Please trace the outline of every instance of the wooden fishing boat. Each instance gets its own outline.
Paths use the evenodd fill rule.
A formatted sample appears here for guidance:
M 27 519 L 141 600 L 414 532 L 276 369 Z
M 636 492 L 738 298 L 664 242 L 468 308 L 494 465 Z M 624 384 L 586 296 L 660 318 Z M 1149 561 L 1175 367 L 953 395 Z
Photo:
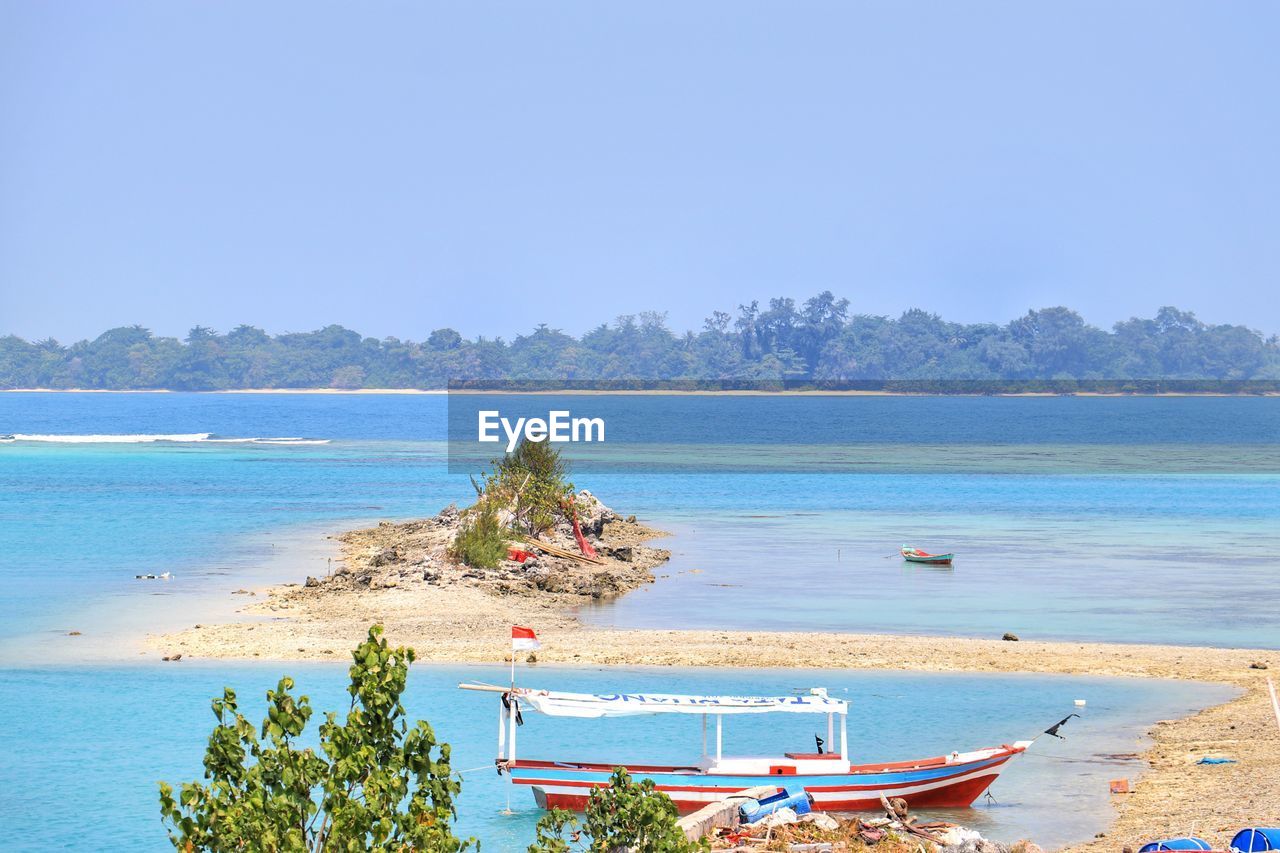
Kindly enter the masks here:
M 508 774 L 513 785 L 529 786 L 539 807 L 582 810 L 592 789 L 608 785 L 612 769 L 624 766 L 633 777 L 650 779 L 686 813 L 742 790 L 763 785 L 804 789 L 812 795 L 814 810 L 851 811 L 880 809 L 880 797 L 902 797 L 911 807 L 968 807 L 995 781 L 1007 761 L 1025 751 L 1033 740 L 915 760 L 854 764 L 848 759 L 847 702 L 829 697 L 820 688 L 803 695 L 776 697 L 704 696 L 638 693 L 584 694 L 462 683 L 459 688 L 500 693 L 497 771 Z M 523 709 L 552 716 L 584 718 L 623 717 L 653 714 L 693 714 L 702 716 L 702 754 L 698 760 L 683 766 L 640 764 L 622 761 L 533 760 L 516 756 L 517 721 Z M 723 753 L 723 716 L 763 713 L 826 714 L 828 744 L 833 744 L 838 720 L 839 752 L 787 752 L 777 756 L 731 757 Z M 714 753 L 708 753 L 708 717 L 714 717 Z
M 901 549 L 901 554 L 904 559 L 910 562 L 918 563 L 942 565 L 949 565 L 953 562 L 954 553 L 938 554 L 931 554 L 915 548 L 904 545 Z

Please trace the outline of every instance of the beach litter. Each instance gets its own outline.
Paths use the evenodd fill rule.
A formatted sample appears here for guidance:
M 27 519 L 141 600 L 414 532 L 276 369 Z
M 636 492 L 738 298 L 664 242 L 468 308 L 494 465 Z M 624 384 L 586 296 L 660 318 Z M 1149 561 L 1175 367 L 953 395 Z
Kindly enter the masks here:
M 1194 837 L 1180 837 L 1161 840 L 1149 843 L 1139 849 L 1139 853 L 1155 853 L 1159 851 L 1209 851 L 1213 848 L 1207 841 Z
M 689 828 L 704 828 L 713 850 L 764 850 L 794 853 L 817 853 L 854 850 L 874 846 L 889 853 L 918 853 L 921 849 L 943 853 L 1044 853 L 1028 840 L 1009 845 L 985 839 L 978 831 L 944 821 L 922 821 L 910 814 L 907 804 L 902 799 L 882 800 L 886 816 L 877 818 L 851 817 L 845 818 L 826 813 L 799 814 L 787 802 L 807 802 L 807 792 L 793 793 L 784 790 L 762 800 L 744 797 L 733 814 L 740 819 L 749 814 L 755 816 L 754 821 L 724 824 L 705 820 L 689 822 Z M 776 807 L 757 815 L 761 804 Z
M 1241 830 L 1235 835 L 1230 843 L 1230 849 L 1244 853 L 1254 853 L 1254 851 L 1265 851 L 1280 850 L 1280 828 L 1247 828 Z

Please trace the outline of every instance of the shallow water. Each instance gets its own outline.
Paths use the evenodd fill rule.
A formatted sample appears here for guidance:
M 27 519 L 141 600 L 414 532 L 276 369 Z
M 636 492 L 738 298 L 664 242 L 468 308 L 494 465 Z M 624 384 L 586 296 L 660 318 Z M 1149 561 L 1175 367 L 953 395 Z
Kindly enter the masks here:
M 563 403 L 605 414 L 612 433 L 604 446 L 569 448 L 580 481 L 620 509 L 677 533 L 662 582 L 586 614 L 590 620 L 623 626 L 809 628 L 1038 637 L 1266 647 L 1280 646 L 1280 495 L 1280 398 L 892 398 L 590 397 Z M 445 453 L 446 399 L 434 396 L 116 395 L 0 394 L 0 428 L 20 434 L 210 434 L 214 441 L 116 444 L 14 441 L 0 447 L 0 638 L 48 638 L 128 620 L 140 600 L 158 598 L 171 618 L 199 612 L 201 595 L 225 596 L 237 586 L 320 573 L 329 567 L 321 533 L 390 517 L 422 516 L 473 494 L 466 474 L 448 472 Z M 950 570 L 906 565 L 894 555 L 902 543 L 958 554 Z M 321 439 L 326 444 L 217 443 L 217 438 Z M 136 581 L 135 573 L 174 573 L 168 583 Z
M 627 626 L 866 630 L 953 634 L 1273 647 L 1280 645 L 1280 399 L 593 398 L 567 401 L 605 415 L 613 431 L 604 447 L 571 449 L 579 481 L 618 508 L 672 531 L 673 558 L 656 584 L 583 614 L 590 621 Z M 232 682 L 255 713 L 282 668 L 241 664 L 121 665 L 121 637 L 225 618 L 244 600 L 231 590 L 325 572 L 332 552 L 324 534 L 383 519 L 423 516 L 473 495 L 466 473 L 448 467 L 445 399 L 438 396 L 0 394 L 0 432 L 60 439 L 0 441 L 0 662 L 0 820 L 7 849 L 166 848 L 155 804 L 155 780 L 195 778 L 209 724 L 208 699 Z M 1152 721 L 1227 698 L 1222 687 L 1099 679 L 832 672 L 641 670 L 625 674 L 629 686 L 667 691 L 769 693 L 821 683 L 856 699 L 852 735 L 857 758 L 910 757 L 1027 738 L 1088 699 L 1086 719 L 1070 724 L 1066 743 L 1044 739 L 1002 777 L 988 802 L 959 818 L 997 838 L 1032 836 L 1047 846 L 1093 835 L 1108 815 L 1106 780 L 1136 773 L 1136 765 L 1098 757 L 1139 750 L 1138 737 Z M 521 737 L 527 754 L 686 760 L 697 745 L 696 721 L 617 721 L 611 724 L 534 720 Z M 490 766 L 494 720 L 480 698 L 451 688 L 475 668 L 418 667 L 408 704 L 455 745 L 456 768 Z M 469 775 L 461 805 L 463 827 L 499 850 L 522 849 L 537 814 L 522 797 L 504 817 L 505 790 L 488 768 Z M 734 720 L 729 743 L 808 748 L 813 733 L 797 721 Z M 289 664 L 319 708 L 342 705 L 343 668 Z M 542 668 L 537 675 L 558 687 L 607 689 L 623 674 Z M 904 565 L 895 552 L 903 542 L 959 554 L 952 569 Z M 121 443 L 68 437 L 183 435 L 184 441 Z M 166 572 L 170 581 L 138 581 L 134 574 Z M 97 665 L 32 666 L 79 658 Z M 803 662 L 821 664 L 822 649 L 811 649 Z M 298 437 L 310 443 L 239 441 Z
M 1072 701 L 1085 698 L 1088 706 L 1064 728 L 1065 742 L 1042 737 L 1027 755 L 1014 760 L 992 789 L 993 798 L 973 809 L 934 812 L 1006 841 L 1031 835 L 1048 848 L 1091 836 L 1109 815 L 1107 780 L 1137 774 L 1139 763 L 1106 757 L 1142 749 L 1141 735 L 1150 724 L 1233 696 L 1230 687 L 1143 680 L 1011 675 L 937 675 L 839 671 L 636 669 L 601 670 L 531 667 L 521 671 L 521 682 L 572 690 L 647 689 L 679 692 L 784 694 L 819 684 L 851 702 L 850 739 L 854 759 L 915 758 L 1029 738 L 1076 708 Z M 264 691 L 286 670 L 318 710 L 345 707 L 345 667 L 333 665 L 231 665 L 183 661 L 175 665 L 40 668 L 0 671 L 0 791 L 0 819 L 7 849 L 169 849 L 158 816 L 155 782 L 197 779 L 205 740 L 213 722 L 207 701 L 227 683 L 237 688 L 245 715 L 254 722 L 262 716 Z M 413 718 L 427 718 L 453 749 L 453 767 L 466 772 L 460 807 L 460 830 L 481 838 L 487 851 L 523 850 L 539 814 L 528 791 L 512 792 L 493 772 L 496 703 L 493 697 L 454 689 L 461 680 L 503 681 L 503 667 L 417 666 L 412 671 L 406 705 Z M 675 716 L 601 721 L 553 719 L 529 713 L 518 741 L 526 757 L 686 762 L 700 751 L 700 718 Z M 765 754 L 810 746 L 826 722 L 789 714 L 726 719 L 726 754 Z M 510 792 L 514 816 L 501 815 Z

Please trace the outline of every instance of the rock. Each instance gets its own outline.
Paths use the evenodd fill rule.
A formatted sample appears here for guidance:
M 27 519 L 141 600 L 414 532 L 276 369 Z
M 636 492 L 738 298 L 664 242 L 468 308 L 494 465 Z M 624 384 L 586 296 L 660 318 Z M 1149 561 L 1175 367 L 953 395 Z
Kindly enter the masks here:
M 938 837 L 944 850 L 958 850 L 963 848 L 967 845 L 972 849 L 983 838 L 978 831 L 959 826 L 951 826 L 933 834 Z
M 537 663 L 538 659 L 535 652 L 530 652 L 526 659 L 526 663 L 533 664 Z
M 1011 632 L 1005 632 L 1002 637 L 1002 640 L 1006 641 L 1015 642 L 1019 641 L 1019 637 L 1015 634 Z
M 77 630 L 73 630 L 69 632 L 68 631 L 68 636 L 80 636 L 83 634 L 79 631 Z
M 429 583 L 437 583 L 441 578 L 440 572 L 428 569 L 423 572 L 422 579 Z
M 1259 661 L 1250 664 L 1250 668 L 1256 670 L 1266 670 L 1269 668 L 1267 663 Z
M 458 525 L 460 521 L 460 512 L 456 504 L 451 503 L 439 513 L 435 517 L 432 521 L 439 526 L 450 527 Z
M 621 546 L 619 547 L 611 547 L 602 549 L 603 555 L 624 562 L 634 562 L 634 549 L 630 546 Z
M 819 829 L 827 831 L 833 831 L 838 829 L 840 825 L 836 819 L 825 813 L 812 813 L 801 817 L 802 822 L 810 823 Z
M 387 547 L 380 550 L 369 559 L 369 565 L 372 567 L 379 567 L 400 561 L 400 555 L 398 551 L 395 547 Z
M 317 587 L 320 585 L 320 581 L 316 578 L 312 576 L 307 576 L 305 582 L 304 586 L 311 588 Z
M 182 660 L 182 653 L 175 653 L 174 654 L 162 657 L 162 661 L 170 662 L 176 662 Z
M 619 516 L 610 508 L 605 505 L 588 490 L 583 490 L 577 494 L 577 508 L 579 525 L 585 537 L 598 538 L 602 535 L 605 525 L 609 522 L 617 520 Z M 562 522 L 558 527 L 563 526 L 563 535 L 572 536 L 572 526 L 566 522 Z

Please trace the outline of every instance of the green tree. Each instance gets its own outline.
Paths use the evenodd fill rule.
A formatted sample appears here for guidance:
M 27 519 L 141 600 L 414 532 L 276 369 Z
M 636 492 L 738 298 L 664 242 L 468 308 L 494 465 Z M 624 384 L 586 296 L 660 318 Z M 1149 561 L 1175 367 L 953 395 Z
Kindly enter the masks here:
M 450 556 L 472 567 L 495 568 L 508 556 L 509 532 L 502 525 L 496 508 L 492 500 L 482 496 L 472 508 L 468 509 L 462 525 L 449 548 Z
M 579 850 L 594 853 L 613 853 L 624 850 L 639 853 L 687 853 L 709 849 L 706 840 L 691 843 L 677 824 L 679 813 L 670 798 L 656 790 L 652 780 L 634 781 L 624 768 L 614 769 L 608 787 L 593 788 L 589 796 L 582 824 L 567 811 L 553 809 L 541 818 L 537 826 L 535 842 L 528 848 L 529 853 L 568 853 Z
M 420 720 L 410 729 L 400 700 L 414 655 L 410 648 L 388 648 L 380 626 L 372 626 L 365 642 L 354 650 L 348 691 L 352 699 L 344 722 L 331 711 L 319 729 L 321 753 L 298 743 L 312 714 L 309 698 L 293 696 L 294 680 L 285 676 L 268 695 L 268 715 L 258 730 L 239 711 L 235 692 L 229 688 L 211 704 L 217 723 L 209 739 L 204 761 L 206 783 L 185 782 L 176 798 L 172 786 L 160 782 L 161 815 L 176 850 L 271 850 L 308 852 L 345 850 L 454 852 L 479 845 L 453 836 L 452 825 L 460 783 L 452 777 L 449 744 L 437 744 L 431 725 Z
M 576 337 L 543 324 L 509 342 L 499 338 L 466 339 L 452 328 L 435 329 L 424 342 L 368 338 L 337 325 L 311 332 L 270 336 L 255 327 L 240 326 L 223 336 L 197 325 L 184 340 L 153 336 L 141 327 L 112 328 L 97 338 L 63 347 L 54 341 L 30 343 L 14 336 L 0 337 L 0 388 L 30 387 L 141 388 L 204 390 L 250 388 L 402 387 L 443 388 L 451 380 L 807 380 L 1017 380 L 1034 384 L 1036 380 L 1174 379 L 1200 381 L 1206 391 L 1218 381 L 1274 380 L 1280 372 L 1280 340 L 1242 325 L 1207 325 L 1188 312 L 1165 306 L 1151 319 L 1132 318 L 1105 331 L 1088 324 L 1075 312 L 1063 307 L 1035 310 L 1005 325 L 953 323 L 927 311 L 910 310 L 895 319 L 851 313 L 849 301 L 826 290 L 801 303 L 785 296 L 739 306 L 737 317 L 716 311 L 699 332 L 673 333 L 660 311 L 625 315 Z
M 575 486 L 567 480 L 568 467 L 560 452 L 547 441 L 531 441 L 522 438 L 513 451 L 502 458 L 493 461 L 496 470 L 487 476 L 483 494 L 484 499 L 506 508 L 512 513 L 512 526 L 535 536 L 552 527 L 559 518 L 566 516 L 573 508 Z

